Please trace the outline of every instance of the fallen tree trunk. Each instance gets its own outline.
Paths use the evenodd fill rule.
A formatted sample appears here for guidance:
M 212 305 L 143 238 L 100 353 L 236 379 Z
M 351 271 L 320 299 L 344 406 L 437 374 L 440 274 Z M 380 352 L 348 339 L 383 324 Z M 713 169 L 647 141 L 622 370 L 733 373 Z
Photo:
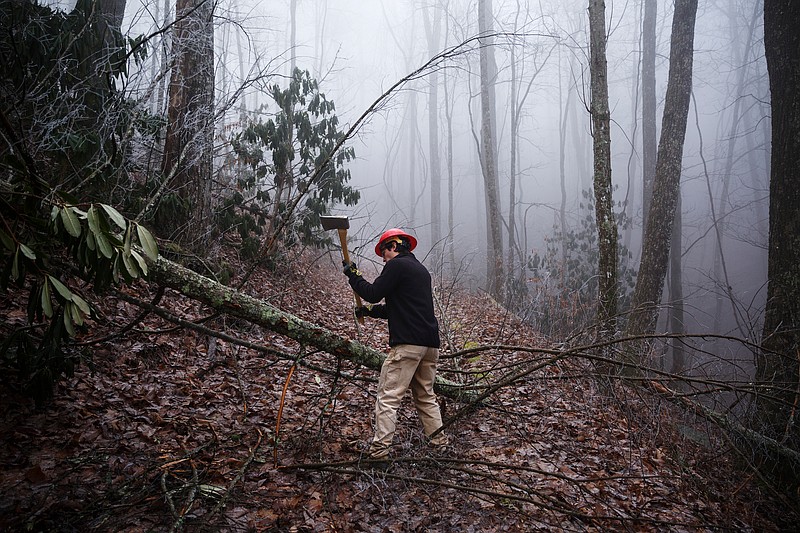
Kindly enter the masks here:
M 221 284 L 160 256 L 157 261 L 149 262 L 149 280 L 156 283 L 176 290 L 188 297 L 203 302 L 222 313 L 246 320 L 292 339 L 300 343 L 351 361 L 357 364 L 379 371 L 385 358 L 384 354 L 360 343 L 343 337 L 323 327 L 303 320 L 279 309 L 262 300 Z M 443 379 L 437 376 L 435 387 L 436 392 L 448 397 L 468 402 L 475 400 L 475 392 L 464 390 L 463 386 Z

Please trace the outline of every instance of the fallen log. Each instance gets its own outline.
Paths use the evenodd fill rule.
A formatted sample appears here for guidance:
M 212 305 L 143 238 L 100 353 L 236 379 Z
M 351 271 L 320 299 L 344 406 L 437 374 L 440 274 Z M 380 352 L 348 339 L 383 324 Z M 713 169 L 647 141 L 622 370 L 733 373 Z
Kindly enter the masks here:
M 290 338 L 300 343 L 351 361 L 357 364 L 379 371 L 385 359 L 384 354 L 354 340 L 348 339 L 318 325 L 301 319 L 277 308 L 262 300 L 221 284 L 159 255 L 157 261 L 149 261 L 149 281 L 174 289 L 188 297 L 202 302 L 222 313 L 248 321 Z M 474 392 L 465 390 L 463 386 L 437 376 L 435 387 L 436 392 L 445 396 L 462 401 L 469 402 L 474 400 L 476 396 Z

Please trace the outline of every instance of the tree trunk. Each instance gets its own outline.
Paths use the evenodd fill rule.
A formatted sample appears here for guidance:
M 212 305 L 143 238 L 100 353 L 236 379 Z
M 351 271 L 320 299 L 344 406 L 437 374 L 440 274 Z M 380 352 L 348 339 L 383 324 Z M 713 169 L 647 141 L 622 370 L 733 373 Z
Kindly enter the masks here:
M 290 78 L 294 75 L 296 67 L 296 50 L 297 44 L 296 40 L 297 34 L 297 0 L 290 0 L 290 22 L 289 41 L 290 57 L 289 74 Z
M 447 171 L 447 240 L 447 251 L 451 276 L 455 279 L 457 271 L 455 261 L 454 226 L 454 180 L 453 161 L 454 157 L 453 136 L 453 114 L 454 104 L 449 92 L 447 71 L 446 68 L 443 72 L 444 104 L 444 108 L 446 120 L 446 131 L 447 141 L 446 145 Z M 455 82 L 453 86 L 455 89 Z
M 327 20 L 328 4 L 328 0 L 316 0 L 314 4 L 316 8 L 315 27 L 315 38 L 314 57 L 316 60 L 314 78 L 318 80 L 323 79 L 324 56 L 325 48 L 324 43 L 325 29 Z
M 96 51 L 78 64 L 70 67 L 72 74 L 83 80 L 84 87 L 82 100 L 88 112 L 77 123 L 95 132 L 100 139 L 107 139 L 117 137 L 113 130 L 116 121 L 111 119 L 108 115 L 112 108 L 110 102 L 114 72 L 118 70 L 117 66 L 124 56 L 124 41 L 120 31 L 126 4 L 126 0 L 78 0 L 75 5 L 74 11 L 81 14 L 87 25 L 81 31 L 92 35 L 92 47 L 96 47 Z
M 248 74 L 245 68 L 245 53 L 242 45 L 242 41 L 241 37 L 242 33 L 241 29 L 237 27 L 235 30 L 236 44 L 236 49 L 238 64 L 239 79 L 242 84 L 248 78 Z M 247 118 L 248 107 L 247 102 L 247 92 L 242 92 L 240 96 L 239 113 L 239 124 L 243 128 Z M 231 8 L 234 13 L 238 14 L 238 2 L 234 1 Z
M 608 96 L 606 50 L 605 5 L 603 0 L 589 0 L 591 98 L 591 114 L 593 130 L 595 211 L 598 236 L 599 255 L 598 276 L 598 308 L 597 312 L 598 338 L 607 339 L 615 334 L 617 309 L 617 280 L 618 236 L 616 220 L 613 211 L 613 192 L 611 178 L 611 151 L 610 116 Z
M 153 115 L 160 116 L 165 115 L 166 86 L 168 78 L 166 74 L 169 68 L 168 59 L 169 42 L 171 37 L 169 32 L 165 32 L 159 41 L 154 41 L 155 45 L 150 53 L 151 59 L 151 74 L 153 82 L 157 85 L 150 98 L 150 111 Z M 169 6 L 171 0 L 156 0 L 154 10 L 154 21 L 157 28 L 167 28 L 171 23 Z M 157 172 L 155 167 L 163 162 L 163 155 L 155 149 L 150 149 L 147 156 L 147 168 L 148 174 Z M 160 145 L 161 127 L 155 142 Z
M 434 70 L 428 77 L 429 85 L 428 114 L 430 180 L 431 184 L 431 207 L 430 211 L 431 219 L 431 240 L 430 245 L 434 262 L 438 264 L 441 260 L 440 249 L 440 242 L 442 238 L 441 211 L 441 169 L 439 153 L 439 125 L 438 116 L 439 104 L 438 100 L 439 80 L 438 70 Z M 438 53 L 441 29 L 441 10 L 437 4 L 430 7 L 423 7 L 423 15 L 428 46 L 429 57 L 432 57 Z M 432 23 L 428 12 L 429 8 L 434 11 Z
M 82 0 L 77 5 L 89 3 L 87 14 L 95 10 L 97 25 L 96 30 L 101 37 L 106 53 L 115 49 L 118 37 L 121 36 L 121 26 L 125 10 L 126 0 Z
M 508 218 L 508 246 L 505 266 L 509 274 L 507 278 L 511 280 L 517 277 L 517 272 L 514 257 L 516 246 L 516 225 L 515 212 L 517 200 L 517 193 L 516 186 L 518 178 L 517 162 L 518 158 L 518 139 L 520 116 L 518 112 L 518 75 L 517 71 L 515 47 L 510 49 L 510 65 L 511 69 L 510 90 L 511 125 L 510 132 L 510 162 Z
M 561 74 L 559 74 L 559 99 L 561 114 L 561 119 L 559 123 L 559 175 L 561 199 L 559 210 L 559 220 L 561 236 L 561 240 L 560 244 L 562 265 L 566 265 L 567 257 L 567 235 L 566 212 L 567 199 L 566 178 L 566 170 L 565 166 L 567 149 L 566 136 L 568 128 L 567 122 L 573 91 L 570 83 L 567 88 L 567 97 L 566 102 L 562 104 L 563 98 L 563 91 Z M 559 47 L 559 73 L 561 72 L 561 50 Z M 561 268 L 562 273 L 565 271 L 565 267 Z
M 768 382 L 772 387 L 771 396 L 776 399 L 763 402 L 761 409 L 773 433 L 779 440 L 786 441 L 796 450 L 800 445 L 800 431 L 796 422 L 800 388 L 800 241 L 800 188 L 797 183 L 797 171 L 800 167 L 800 104 L 796 92 L 800 82 L 800 36 L 795 25 L 800 18 L 800 4 L 795 0 L 764 0 L 764 40 L 771 95 L 772 117 L 772 148 L 771 165 L 767 302 L 762 345 L 764 350 L 759 353 L 757 361 L 758 380 Z
M 677 201 L 670 256 L 670 314 L 671 334 L 680 335 L 685 332 L 684 307 L 682 287 L 682 223 L 681 198 L 679 193 Z M 670 370 L 673 374 L 682 375 L 686 370 L 686 355 L 681 338 L 672 338 L 672 360 Z
M 697 0 L 676 0 L 673 20 L 670 55 L 670 66 L 652 200 L 646 223 L 641 264 L 633 297 L 632 310 L 626 330 L 627 336 L 654 333 L 668 262 L 674 217 L 679 191 L 683 150 L 692 82 L 693 47 Z M 634 348 L 627 352 L 626 359 L 636 362 L 647 354 L 637 354 Z
M 492 0 L 479 0 L 478 11 L 479 33 L 486 38 L 480 39 L 481 135 L 481 163 L 487 208 L 487 277 L 489 294 L 502 301 L 504 290 L 503 245 L 502 241 L 498 167 L 496 156 L 495 105 L 494 87 L 496 75 L 492 31 Z
M 643 216 L 643 232 L 647 220 L 653 192 L 653 186 L 656 170 L 657 148 L 657 136 L 656 113 L 657 108 L 655 63 L 656 53 L 656 34 L 657 0 L 644 0 L 644 13 L 642 21 L 642 44 L 643 48 L 642 63 L 642 141 L 643 183 L 642 194 Z
M 639 164 L 641 164 L 641 146 L 636 137 L 639 131 L 640 115 L 641 83 L 642 55 L 641 50 L 637 55 L 637 61 L 632 65 L 631 74 L 630 122 L 628 137 L 630 135 L 629 152 L 626 168 L 626 187 L 624 198 L 619 215 L 618 214 L 621 247 L 625 250 L 630 250 L 633 235 L 633 223 L 622 223 L 622 221 L 630 221 L 634 217 L 630 214 L 636 211 L 638 204 L 635 198 L 637 193 Z M 642 35 L 641 30 L 636 30 L 634 37 L 639 40 L 639 51 L 642 47 Z M 637 27 L 641 28 L 641 20 L 636 16 Z M 640 8 L 639 15 L 644 11 Z M 623 296 L 621 291 L 618 296 Z
M 417 91 L 412 88 L 409 92 L 409 98 L 406 116 L 408 120 L 406 124 L 408 136 L 408 176 L 407 180 L 400 180 L 400 188 L 401 192 L 407 187 L 408 193 L 409 219 L 413 224 L 416 220 L 416 212 L 417 198 L 416 187 L 417 143 L 418 116 L 417 107 Z
M 209 0 L 177 0 L 173 42 L 173 64 L 169 87 L 168 123 L 162 165 L 163 178 L 168 181 L 167 194 L 162 197 L 155 217 L 160 236 L 172 239 L 201 253 L 204 249 L 211 210 L 210 191 L 212 177 L 214 124 L 213 119 L 214 77 L 213 2 Z

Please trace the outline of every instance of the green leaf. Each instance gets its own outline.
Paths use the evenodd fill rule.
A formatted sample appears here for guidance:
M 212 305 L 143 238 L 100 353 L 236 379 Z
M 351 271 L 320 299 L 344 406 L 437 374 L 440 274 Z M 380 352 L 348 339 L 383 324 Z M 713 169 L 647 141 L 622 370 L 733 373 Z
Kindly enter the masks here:
M 105 211 L 111 219 L 120 229 L 125 230 L 127 226 L 127 223 L 124 217 L 114 208 L 108 205 L 104 204 L 99 204 Z
M 63 322 L 66 329 L 70 337 L 75 337 L 75 331 L 73 325 L 72 319 L 71 319 L 69 311 L 69 307 L 66 307 L 63 316 Z
M 147 229 L 140 225 L 137 225 L 137 234 L 141 245 L 145 253 L 151 260 L 156 261 L 158 257 L 158 247 L 155 240 L 152 235 Z
M 81 228 L 80 223 L 72 207 L 68 206 L 60 210 L 62 222 L 66 230 L 71 236 L 76 238 L 80 236 L 81 232 Z
M 94 205 L 92 205 L 87 214 L 89 227 L 94 237 L 98 249 L 103 256 L 110 259 L 113 255 L 113 250 L 109 240 L 110 236 L 104 228 L 108 224 L 100 215 Z
M 123 247 L 123 255 L 130 255 L 131 251 L 131 244 L 132 228 L 129 226 L 125 232 Z
M 68 301 L 72 301 L 73 295 L 69 288 L 56 278 L 51 275 L 47 275 L 47 279 L 49 279 L 52 284 L 57 291 L 64 299 Z
M 108 239 L 105 234 L 102 233 L 95 235 L 97 245 L 102 255 L 109 259 L 113 256 L 113 250 L 111 245 Z
M 146 260 L 137 252 L 134 250 L 131 251 L 131 256 L 135 259 L 138 264 L 140 269 L 145 277 L 148 275 L 148 269 Z
M 136 266 L 136 263 L 132 260 L 130 256 L 122 254 L 122 256 L 124 265 L 127 271 L 132 278 L 139 278 L 139 272 Z
M 42 309 L 44 313 L 47 318 L 52 318 L 53 313 L 50 290 L 50 285 L 47 279 L 45 279 L 44 282 L 41 295 L 41 301 Z
M 124 243 L 120 238 L 118 234 L 113 234 L 106 232 L 104 234 L 107 240 L 108 240 L 112 247 L 117 248 L 122 248 Z
M 12 263 L 11 278 L 16 281 L 18 280 L 20 275 L 19 270 L 19 250 L 16 250 L 14 256 L 13 262 Z
M 20 243 L 19 245 L 20 249 L 25 256 L 29 259 L 31 260 L 35 260 L 36 256 L 34 252 L 29 247 L 24 244 Z
M 73 293 L 72 301 L 77 307 L 85 315 L 90 315 L 90 307 L 88 303 L 84 299 L 78 295 Z
M 115 257 L 112 272 L 112 278 L 114 282 L 115 283 L 119 283 L 119 278 L 120 274 L 119 267 L 120 259 L 121 255 L 117 255 L 117 257 Z
M 87 213 L 87 218 L 90 229 L 95 236 L 102 235 L 102 231 L 100 227 L 97 212 L 93 204 L 89 209 Z
M 84 324 L 84 318 L 82 313 L 78 306 L 72 302 L 67 304 L 69 309 L 69 313 L 71 316 L 72 320 L 76 325 L 81 326 Z

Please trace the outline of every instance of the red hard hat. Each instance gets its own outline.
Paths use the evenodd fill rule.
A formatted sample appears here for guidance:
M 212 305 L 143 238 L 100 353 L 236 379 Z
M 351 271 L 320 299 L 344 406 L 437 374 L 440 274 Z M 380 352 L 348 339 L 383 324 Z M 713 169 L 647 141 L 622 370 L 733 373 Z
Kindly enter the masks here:
M 409 244 L 409 251 L 413 250 L 417 244 L 417 240 L 412 236 L 400 229 L 396 228 L 391 228 L 383 233 L 380 238 L 379 241 L 375 247 L 375 252 L 378 256 L 382 256 L 381 245 L 386 241 L 393 237 L 400 237 L 408 240 Z

